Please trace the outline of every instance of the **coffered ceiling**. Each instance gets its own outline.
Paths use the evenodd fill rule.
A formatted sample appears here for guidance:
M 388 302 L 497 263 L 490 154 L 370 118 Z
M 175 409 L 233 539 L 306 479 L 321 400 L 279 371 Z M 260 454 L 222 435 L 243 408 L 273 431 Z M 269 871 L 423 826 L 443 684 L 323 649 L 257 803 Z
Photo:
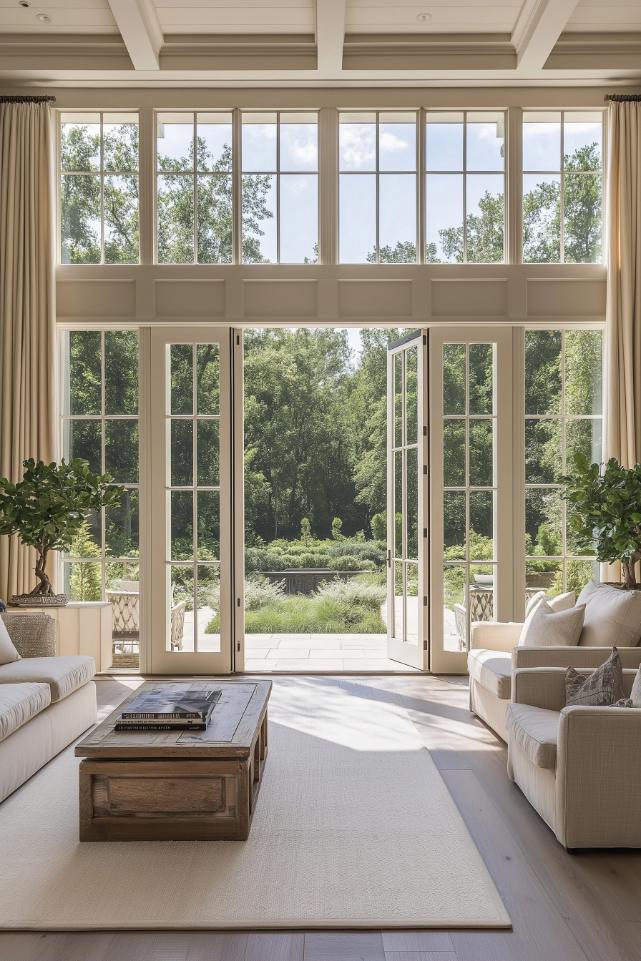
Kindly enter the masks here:
M 453 0 L 247 0 L 0 0 L 0 80 L 11 83 L 123 86 L 261 86 L 389 86 L 496 85 L 502 82 L 513 86 L 630 84 L 641 80 L 641 0 Z

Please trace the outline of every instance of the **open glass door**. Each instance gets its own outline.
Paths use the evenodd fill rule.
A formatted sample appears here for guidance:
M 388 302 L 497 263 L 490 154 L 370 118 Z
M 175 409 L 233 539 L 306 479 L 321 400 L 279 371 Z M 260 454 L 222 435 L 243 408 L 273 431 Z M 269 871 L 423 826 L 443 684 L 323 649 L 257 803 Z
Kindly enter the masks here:
M 151 669 L 153 673 L 192 674 L 224 673 L 231 671 L 231 465 L 230 330 L 187 328 L 160 328 L 152 330 L 150 367 L 151 371 L 151 536 L 152 550 Z
M 425 645 L 427 622 L 427 502 L 426 498 L 427 470 L 426 388 L 427 380 L 426 351 L 426 336 L 421 332 L 391 344 L 388 349 L 387 389 L 388 399 L 387 462 L 388 546 L 387 631 L 388 658 L 419 669 L 425 669 Z

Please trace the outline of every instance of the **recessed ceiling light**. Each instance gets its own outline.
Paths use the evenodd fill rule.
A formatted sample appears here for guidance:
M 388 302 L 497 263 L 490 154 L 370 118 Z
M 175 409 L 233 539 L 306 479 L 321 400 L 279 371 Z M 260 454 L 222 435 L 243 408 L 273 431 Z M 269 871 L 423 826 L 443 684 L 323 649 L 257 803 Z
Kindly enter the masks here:
M 417 15 L 416 19 L 420 22 L 426 22 L 430 20 L 432 16 L 432 14 L 428 12 L 422 12 Z
M 46 23 L 50 23 L 51 19 L 49 15 L 42 13 L 38 13 L 40 14 L 36 14 L 36 18 L 39 22 Z

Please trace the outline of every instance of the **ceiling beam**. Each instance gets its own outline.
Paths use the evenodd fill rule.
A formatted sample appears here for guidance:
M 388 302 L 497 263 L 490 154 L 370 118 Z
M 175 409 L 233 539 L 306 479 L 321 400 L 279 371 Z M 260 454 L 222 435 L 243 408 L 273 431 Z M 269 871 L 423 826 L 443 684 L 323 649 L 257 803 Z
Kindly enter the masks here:
M 515 48 L 517 57 L 517 71 L 524 72 L 538 71 L 542 69 L 579 0 L 525 0 L 512 35 L 512 42 Z
M 159 55 L 163 40 L 162 32 L 152 0 L 107 0 L 135 70 L 159 70 Z
M 317 67 L 319 74 L 329 78 L 339 76 L 342 69 L 345 26 L 346 0 L 316 0 L 316 27 Z

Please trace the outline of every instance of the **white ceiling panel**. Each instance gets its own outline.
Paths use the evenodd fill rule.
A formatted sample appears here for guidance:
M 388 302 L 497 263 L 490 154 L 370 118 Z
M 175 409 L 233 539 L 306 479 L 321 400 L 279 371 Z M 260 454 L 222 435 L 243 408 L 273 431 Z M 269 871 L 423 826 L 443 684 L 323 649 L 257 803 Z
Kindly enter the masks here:
M 346 29 L 352 33 L 478 33 L 511 32 L 522 6 L 521 0 L 496 0 L 492 4 L 482 0 L 438 0 L 421 4 L 403 0 L 347 0 Z
M 601 0 L 581 0 L 566 25 L 566 31 L 595 32 L 612 32 L 641 31 L 641 0 L 614 0 L 610 4 Z
M 227 34 L 244 33 L 313 33 L 315 29 L 315 5 L 313 0 L 233 0 L 154 0 L 159 22 L 163 32 L 172 34 L 183 33 Z
M 0 0 L 0 33 L 33 33 L 46 35 L 54 33 L 111 34 L 118 32 L 107 0 L 33 0 L 27 8 L 21 7 L 17 0 Z M 50 17 L 50 22 L 42 22 L 36 18 L 39 13 Z

